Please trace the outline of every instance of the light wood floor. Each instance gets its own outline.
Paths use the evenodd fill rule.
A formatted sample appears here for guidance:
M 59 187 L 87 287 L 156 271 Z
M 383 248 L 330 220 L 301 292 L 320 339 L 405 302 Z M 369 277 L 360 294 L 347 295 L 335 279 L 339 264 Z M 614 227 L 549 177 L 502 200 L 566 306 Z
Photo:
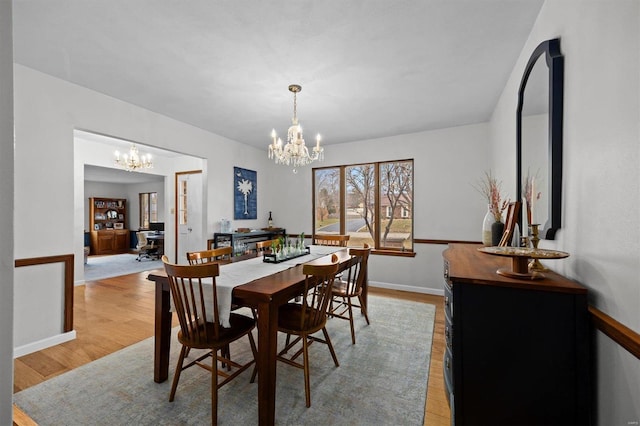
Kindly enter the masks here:
M 77 333 L 77 339 L 18 358 L 14 363 L 14 392 L 18 392 L 152 336 L 154 332 L 154 283 L 146 280 L 147 272 L 134 274 L 91 282 L 75 287 L 74 299 L 74 327 Z M 442 364 L 445 345 L 444 336 L 444 314 L 441 297 L 437 296 L 372 288 L 371 293 L 383 296 L 429 303 L 436 305 L 436 315 L 425 411 L 425 426 L 450 425 L 450 412 L 445 395 Z M 34 425 L 30 418 L 18 408 L 14 406 L 14 425 L 21 426 Z M 174 316 L 174 326 L 178 325 Z M 377 320 L 372 317 L 372 325 Z

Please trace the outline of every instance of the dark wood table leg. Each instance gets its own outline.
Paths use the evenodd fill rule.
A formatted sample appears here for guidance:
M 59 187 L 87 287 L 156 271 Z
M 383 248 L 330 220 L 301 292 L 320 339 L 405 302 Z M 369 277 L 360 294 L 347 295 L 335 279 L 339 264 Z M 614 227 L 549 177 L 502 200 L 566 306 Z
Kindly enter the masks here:
M 156 280 L 155 301 L 155 330 L 154 353 L 154 381 L 158 383 L 166 381 L 168 377 L 171 336 L 171 328 L 172 314 L 170 310 L 170 291 L 168 283 L 160 280 Z
M 278 307 L 268 302 L 258 304 L 258 387 L 259 421 L 259 425 L 271 425 L 275 424 L 276 371 Z

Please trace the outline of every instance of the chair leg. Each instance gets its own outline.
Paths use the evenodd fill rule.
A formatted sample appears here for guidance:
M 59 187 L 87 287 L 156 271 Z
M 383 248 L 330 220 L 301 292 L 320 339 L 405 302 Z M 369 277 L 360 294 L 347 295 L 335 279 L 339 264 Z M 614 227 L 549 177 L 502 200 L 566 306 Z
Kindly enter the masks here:
M 182 369 L 184 359 L 189 349 L 188 347 L 183 345 L 181 349 L 178 361 L 174 375 L 169 401 L 172 402 L 174 399 L 178 383 Z
M 352 344 L 356 344 L 355 335 L 354 318 L 353 313 L 353 309 L 351 301 L 351 298 L 348 298 L 347 302 L 348 304 L 348 312 L 350 325 L 352 341 Z
M 308 342 L 306 334 L 302 339 L 303 347 L 303 359 L 304 381 L 305 387 L 306 407 L 308 408 L 311 406 L 310 391 L 309 363 L 308 348 Z
M 287 333 L 285 343 L 285 348 L 287 348 L 288 347 L 290 343 L 290 339 L 291 335 Z M 283 352 L 286 353 L 286 352 L 287 351 Z
M 367 311 L 366 306 L 363 302 L 362 296 L 360 294 L 358 297 L 362 313 L 364 314 L 367 324 L 370 325 L 370 323 Z
M 211 425 L 217 425 L 217 407 L 218 385 L 218 380 L 217 357 L 217 352 L 212 358 L 212 367 L 211 372 L 212 376 L 211 389 L 211 408 L 212 412 L 211 417 Z
M 230 347 L 231 346 L 227 345 L 221 349 L 221 353 L 223 357 L 230 360 L 231 358 Z M 224 368 L 226 366 L 228 371 L 231 371 L 231 365 L 223 362 L 222 361 L 221 366 Z
M 254 365 L 252 375 L 250 382 L 250 383 L 254 383 L 258 371 L 257 368 L 257 349 L 254 338 L 253 339 L 252 332 L 248 333 L 250 344 L 254 358 Z
M 324 335 L 326 343 L 328 346 L 333 359 L 336 367 L 339 367 L 339 363 L 335 352 L 328 333 L 325 326 L 322 330 Z

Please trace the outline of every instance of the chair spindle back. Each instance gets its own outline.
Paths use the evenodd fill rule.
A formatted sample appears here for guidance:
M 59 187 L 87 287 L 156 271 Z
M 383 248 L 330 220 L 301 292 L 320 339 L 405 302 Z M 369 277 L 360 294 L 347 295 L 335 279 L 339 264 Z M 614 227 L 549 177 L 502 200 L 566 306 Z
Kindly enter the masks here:
M 331 264 L 325 265 L 311 265 L 307 264 L 303 265 L 303 272 L 306 276 L 305 281 L 304 294 L 309 295 L 302 298 L 302 302 L 301 329 L 310 329 L 320 325 L 326 320 L 327 311 L 332 297 L 331 292 L 335 277 L 338 270 L 338 259 L 335 253 L 332 257 Z
M 316 234 L 313 239 L 313 244 L 316 245 L 331 246 L 335 246 L 346 247 L 350 238 L 350 235 L 330 234 Z
M 190 265 L 201 264 L 215 262 L 217 263 L 222 262 L 230 262 L 231 260 L 233 248 L 231 247 L 220 247 L 214 249 L 198 251 L 194 252 L 187 252 L 186 256 L 188 261 Z
M 174 303 L 174 308 L 178 318 L 183 336 L 196 343 L 204 344 L 208 341 L 219 338 L 219 318 L 216 285 L 216 278 L 219 274 L 219 265 L 215 263 L 207 263 L 192 265 L 179 265 L 169 263 L 167 257 L 163 255 L 162 259 L 170 284 L 170 289 Z M 207 301 L 206 292 L 212 293 L 212 298 Z M 211 280 L 211 286 L 208 285 Z
M 349 249 L 349 254 L 351 255 L 351 259 L 348 265 L 348 270 L 346 274 L 346 280 L 343 274 L 343 279 L 347 284 L 347 294 L 355 295 L 362 291 L 366 278 L 368 265 L 368 260 L 371 249 L 367 247 L 363 248 L 353 248 Z

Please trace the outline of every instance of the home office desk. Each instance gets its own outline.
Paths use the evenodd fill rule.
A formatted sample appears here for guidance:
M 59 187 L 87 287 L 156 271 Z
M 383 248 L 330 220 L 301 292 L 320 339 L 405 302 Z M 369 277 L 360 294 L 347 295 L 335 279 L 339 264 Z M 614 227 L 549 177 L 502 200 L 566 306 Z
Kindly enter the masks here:
M 237 286 L 232 291 L 234 303 L 257 309 L 258 349 L 258 389 L 259 425 L 273 425 L 275 421 L 276 369 L 278 308 L 299 294 L 303 290 L 305 277 L 302 271 L 302 264 Z M 164 270 L 155 270 L 149 274 L 148 279 L 156 283 L 155 316 L 154 380 L 159 383 L 165 381 L 168 377 L 171 336 L 170 286 Z M 346 248 L 336 252 L 340 266 L 338 270 L 344 270 L 349 266 L 351 258 Z M 325 264 L 330 262 L 331 254 L 308 262 L 310 264 Z M 366 286 L 362 291 L 366 292 Z

